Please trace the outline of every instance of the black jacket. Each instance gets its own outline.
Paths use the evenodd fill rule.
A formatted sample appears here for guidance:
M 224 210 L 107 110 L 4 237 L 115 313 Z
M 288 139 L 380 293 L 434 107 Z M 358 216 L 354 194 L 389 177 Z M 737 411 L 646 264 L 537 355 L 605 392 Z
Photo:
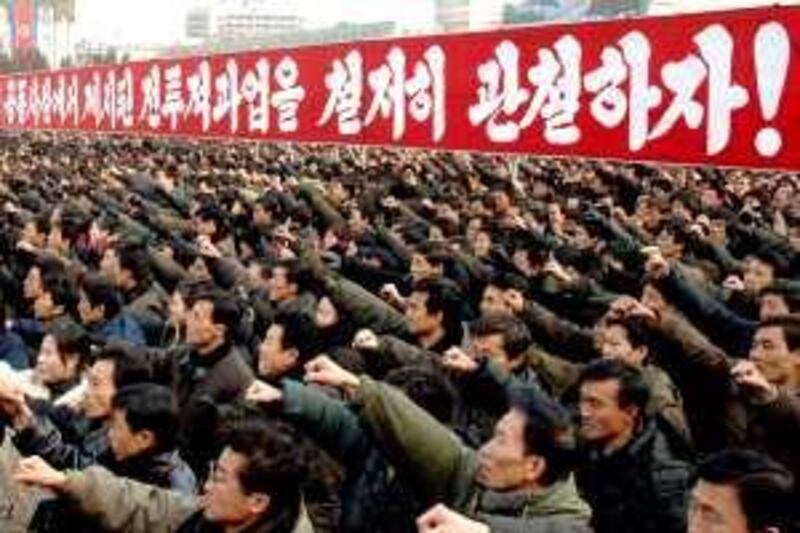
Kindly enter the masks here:
M 238 347 L 226 344 L 209 354 L 201 356 L 191 351 L 180 353 L 166 353 L 177 363 L 176 381 L 175 388 L 181 413 L 179 423 L 179 440 L 182 455 L 200 479 L 204 478 L 209 462 L 220 451 L 213 437 L 217 428 L 217 413 L 221 405 L 231 403 L 238 398 L 255 379 L 253 371 L 247 363 L 245 355 Z
M 593 513 L 592 525 L 597 533 L 683 533 L 686 529 L 687 504 L 690 484 L 691 470 L 689 464 L 675 458 L 667 443 L 666 438 L 657 430 L 654 422 L 648 422 L 640 433 L 625 447 L 607 456 L 598 450 L 587 450 L 577 470 L 578 489 L 585 500 L 591 505 Z
M 173 450 L 154 454 L 147 454 L 131 458 L 127 460 L 113 464 L 111 470 L 117 475 L 130 478 L 148 484 L 166 488 L 186 494 L 195 494 L 197 490 L 197 481 L 195 475 L 189 467 L 181 458 L 177 450 Z

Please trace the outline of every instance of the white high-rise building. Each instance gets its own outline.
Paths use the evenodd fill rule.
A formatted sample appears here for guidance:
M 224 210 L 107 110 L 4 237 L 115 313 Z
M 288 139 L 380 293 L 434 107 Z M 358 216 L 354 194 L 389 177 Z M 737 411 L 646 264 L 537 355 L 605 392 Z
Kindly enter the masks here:
M 499 26 L 502 22 L 503 12 L 503 3 L 496 0 L 436 0 L 435 5 L 436 23 L 438 31 L 451 32 L 487 29 Z

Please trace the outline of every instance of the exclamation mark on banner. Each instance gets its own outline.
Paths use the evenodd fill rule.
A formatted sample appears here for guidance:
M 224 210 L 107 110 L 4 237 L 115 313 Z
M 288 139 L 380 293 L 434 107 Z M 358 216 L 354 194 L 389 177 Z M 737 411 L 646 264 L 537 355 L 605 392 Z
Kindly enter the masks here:
M 782 25 L 776 22 L 771 22 L 761 26 L 757 32 L 754 45 L 757 82 L 762 114 L 767 123 L 773 121 L 777 115 L 788 73 L 790 54 L 790 41 L 788 33 Z M 758 131 L 755 141 L 756 148 L 761 155 L 767 157 L 774 157 L 782 148 L 782 135 L 775 127 L 767 126 Z

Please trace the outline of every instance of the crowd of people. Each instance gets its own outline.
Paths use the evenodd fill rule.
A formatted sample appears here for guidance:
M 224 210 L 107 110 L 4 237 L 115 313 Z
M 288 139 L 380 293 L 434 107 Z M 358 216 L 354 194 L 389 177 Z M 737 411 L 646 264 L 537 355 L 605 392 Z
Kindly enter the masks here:
M 798 531 L 800 449 L 800 174 L 374 148 L 367 149 L 37 133 L 0 136 L 0 522 L 2 531 L 61 531 L 541 533 L 773 533 Z

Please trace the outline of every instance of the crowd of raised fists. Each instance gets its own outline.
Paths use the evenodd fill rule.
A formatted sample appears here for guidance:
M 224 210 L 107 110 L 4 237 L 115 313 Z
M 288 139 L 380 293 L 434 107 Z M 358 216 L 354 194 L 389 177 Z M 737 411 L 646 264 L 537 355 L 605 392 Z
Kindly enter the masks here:
M 0 524 L 3 531 L 476 532 L 796 532 L 800 449 L 800 174 L 386 149 L 237 143 L 61 134 L 8 134 L 0 138 Z

